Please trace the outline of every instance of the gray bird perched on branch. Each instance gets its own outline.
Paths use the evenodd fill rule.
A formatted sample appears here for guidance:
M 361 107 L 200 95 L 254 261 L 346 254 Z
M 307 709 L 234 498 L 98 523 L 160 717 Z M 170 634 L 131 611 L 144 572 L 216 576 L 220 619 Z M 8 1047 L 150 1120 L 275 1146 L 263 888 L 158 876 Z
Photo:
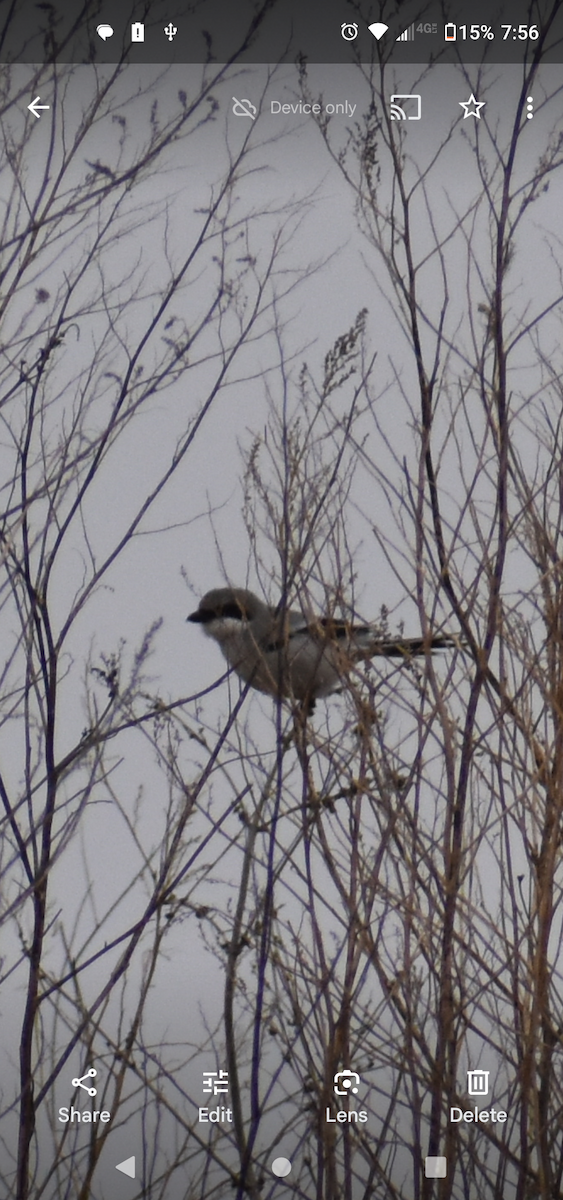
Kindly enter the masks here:
M 186 620 L 201 625 L 205 633 L 217 642 L 229 664 L 243 680 L 258 690 L 276 697 L 293 698 L 312 706 L 316 699 L 336 692 L 354 664 L 379 656 L 407 661 L 416 656 L 457 645 L 456 640 L 448 635 L 433 635 L 429 638 L 383 638 L 371 625 L 359 625 L 331 617 L 320 617 L 309 620 L 298 610 L 279 610 L 268 606 L 250 591 L 236 588 L 217 588 L 205 594 L 196 610 Z

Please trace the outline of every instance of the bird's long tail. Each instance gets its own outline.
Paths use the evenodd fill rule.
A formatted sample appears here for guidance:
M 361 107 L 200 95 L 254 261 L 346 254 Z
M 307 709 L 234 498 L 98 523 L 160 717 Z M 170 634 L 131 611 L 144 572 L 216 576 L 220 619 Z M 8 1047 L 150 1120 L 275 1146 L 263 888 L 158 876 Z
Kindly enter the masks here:
M 449 635 L 441 635 L 437 634 L 427 638 L 418 637 L 396 638 L 374 643 L 370 648 L 370 657 L 380 656 L 394 658 L 409 658 L 426 654 L 428 651 L 432 652 L 459 647 L 459 640 Z

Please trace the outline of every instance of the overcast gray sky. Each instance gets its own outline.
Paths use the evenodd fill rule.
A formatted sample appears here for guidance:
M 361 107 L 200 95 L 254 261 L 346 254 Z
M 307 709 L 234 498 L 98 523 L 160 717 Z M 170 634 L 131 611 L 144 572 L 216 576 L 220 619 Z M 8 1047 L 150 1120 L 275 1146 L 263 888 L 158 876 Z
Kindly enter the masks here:
M 130 207 L 117 216 L 121 236 L 101 265 L 119 294 L 131 272 L 137 281 L 136 299 L 120 323 L 119 336 L 135 338 L 170 273 L 188 251 L 230 159 L 250 134 L 247 173 L 233 198 L 233 214 L 249 232 L 241 241 L 241 260 L 253 256 L 261 270 L 280 226 L 288 231 L 271 287 L 286 366 L 290 410 L 298 407 L 298 375 L 304 360 L 319 379 L 326 353 L 366 307 L 366 350 L 377 355 L 372 380 L 381 425 L 398 455 L 415 456 L 415 436 L 396 379 L 406 394 L 417 385 L 412 354 L 394 310 L 387 272 L 362 232 L 351 192 L 310 116 L 272 112 L 272 105 L 299 103 L 295 71 L 241 70 L 216 89 L 216 119 L 195 132 L 132 197 Z M 127 660 L 153 622 L 161 621 L 147 669 L 147 690 L 169 702 L 207 689 L 226 666 L 216 646 L 185 620 L 205 591 L 226 581 L 261 589 L 276 603 L 276 582 L 256 578 L 242 516 L 244 456 L 284 394 L 279 352 L 270 310 L 236 360 L 199 433 L 193 450 L 76 622 L 67 647 L 68 679 L 63 692 L 59 753 L 75 743 L 87 721 L 81 693 L 88 660 L 113 653 L 123 641 Z M 472 144 L 476 132 L 485 148 L 491 130 L 500 143 L 508 136 L 520 83 L 520 68 L 492 68 L 480 79 L 452 68 L 398 70 L 387 79 L 387 94 L 420 94 L 422 118 L 404 122 L 406 175 L 412 182 L 432 164 L 413 201 L 417 249 L 427 304 L 429 346 L 441 299 L 441 277 L 433 252 L 435 230 L 452 232 L 444 248 L 451 303 L 447 318 L 453 364 L 471 350 L 467 300 L 467 235 L 473 236 L 472 298 L 485 301 L 489 268 L 488 214 L 476 204 L 474 220 L 459 224 L 459 218 L 482 193 Z M 83 913 L 84 925 L 119 899 L 115 928 L 138 917 L 144 886 L 123 895 L 133 865 L 140 871 L 144 850 L 158 845 L 165 835 L 164 783 L 150 746 L 142 753 L 136 734 L 119 741 L 110 782 L 119 797 L 119 805 L 100 790 L 82 824 L 80 837 L 51 875 L 63 912 L 83 894 L 86 859 L 93 900 Z M 70 593 L 81 586 L 85 571 L 84 532 L 96 556 L 109 552 L 207 394 L 220 344 L 212 326 L 195 351 L 203 359 L 138 415 L 111 452 L 70 538 L 61 572 L 53 578 L 54 611 L 62 621 Z M 393 626 L 404 619 L 407 633 L 418 633 L 416 607 L 408 595 L 412 575 L 401 582 L 401 540 L 396 518 L 374 476 L 359 465 L 346 523 L 350 542 L 356 549 L 354 603 L 365 619 L 376 619 L 383 604 L 389 606 Z M 190 1039 L 197 1040 L 202 1012 L 211 1025 L 220 1020 L 222 1000 L 220 964 L 202 946 L 198 928 L 185 921 L 168 943 L 147 1013 L 146 1041 L 183 1043 L 189 1010 Z M 515 325 L 547 308 L 561 290 L 560 272 L 551 250 L 559 239 L 561 196 L 557 179 L 531 208 L 519 231 L 509 284 Z M 151 69 L 129 70 L 120 83 L 131 143 L 144 136 L 153 97 L 167 114 L 200 71 L 185 67 L 157 73 L 147 95 L 137 96 L 151 78 Z M 329 140 L 338 149 L 364 112 L 369 92 L 357 69 L 313 67 L 308 84 L 323 105 L 347 105 L 347 113 L 330 117 Z M 557 77 L 547 70 L 534 87 L 534 116 L 523 136 L 516 170 L 525 178 L 560 121 L 559 98 L 542 105 Z M 220 244 L 217 239 L 204 251 L 169 313 L 193 328 L 213 281 Z M 255 696 L 249 703 L 249 724 L 263 768 L 275 760 L 271 700 Z M 114 169 L 121 126 L 102 118 L 86 139 L 82 160 Z M 108 314 L 95 312 L 65 344 L 70 379 L 77 365 L 86 364 Z M 30 193 L 40 178 L 50 127 L 44 117 L 31 130 L 25 168 Z M 55 245 L 28 286 L 57 290 L 70 263 Z M 94 85 L 88 68 L 77 68 L 64 99 L 67 139 L 82 96 Z M 225 684 L 201 701 L 201 728 L 213 729 L 228 712 L 229 692 Z M 3 1014 L 5 1058 L 14 1061 L 19 1012 L 8 1003 Z M 361 424 L 368 453 L 385 468 L 386 446 L 367 417 Z M 558 343 L 560 318 L 558 310 L 542 327 L 542 345 L 547 357 Z M 391 572 L 371 531 L 375 524 L 396 548 L 397 573 Z M 538 384 L 524 343 L 513 385 L 525 390 L 529 378 Z M 481 121 L 464 118 L 460 103 L 473 92 L 487 103 Z M 122 815 L 133 812 L 138 788 L 142 788 L 137 846 Z M 190 741 L 182 753 L 187 778 L 205 753 Z M 218 900 L 216 869 L 197 894 L 199 904 Z M 257 109 L 256 120 L 232 112 L 233 98 L 249 100 Z M 118 345 L 109 342 L 104 372 L 121 371 Z M 78 226 L 76 244 L 64 253 L 79 255 L 92 230 Z M 68 1097 L 70 1077 L 83 1061 L 76 1054 L 57 1094 Z M 10 754 L 5 768 L 14 785 L 20 776 L 21 760 Z M 182 1086 L 195 1089 L 202 1062 L 196 1059 Z M 223 865 L 225 880 L 235 879 L 239 860 L 234 853 Z M 110 1158 L 99 1197 L 111 1195 L 113 1165 Z M 27 298 L 16 305 L 7 337 L 14 336 Z M 382 155 L 382 196 L 393 186 Z M 222 807 L 221 783 L 215 783 L 215 812 Z M 456 495 L 454 467 L 444 480 Z M 236 774 L 234 740 L 226 757 Z M 111 936 L 113 916 L 103 929 L 103 939 Z M 7 639 L 13 617 L 4 609 Z M 195 702 L 186 712 L 197 727 Z M 115 1134 L 126 1155 L 128 1138 Z M 488 143 L 492 170 L 496 153 Z

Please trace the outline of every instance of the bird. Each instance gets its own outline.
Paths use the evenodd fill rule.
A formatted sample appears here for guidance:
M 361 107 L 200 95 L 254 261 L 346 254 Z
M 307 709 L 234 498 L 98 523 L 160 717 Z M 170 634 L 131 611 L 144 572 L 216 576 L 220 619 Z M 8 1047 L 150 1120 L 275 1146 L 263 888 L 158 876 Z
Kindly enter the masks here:
M 378 657 L 407 661 L 432 651 L 455 647 L 458 641 L 450 635 L 433 634 L 429 637 L 383 638 L 373 625 L 357 624 L 330 616 L 321 616 L 310 619 L 297 610 L 269 606 L 249 590 L 233 587 L 220 587 L 209 591 L 202 597 L 197 609 L 187 617 L 187 621 L 200 625 L 204 633 L 217 642 L 230 666 L 244 682 L 259 691 L 279 699 L 293 699 L 312 709 L 317 699 L 326 697 L 341 689 L 343 681 L 356 663 Z

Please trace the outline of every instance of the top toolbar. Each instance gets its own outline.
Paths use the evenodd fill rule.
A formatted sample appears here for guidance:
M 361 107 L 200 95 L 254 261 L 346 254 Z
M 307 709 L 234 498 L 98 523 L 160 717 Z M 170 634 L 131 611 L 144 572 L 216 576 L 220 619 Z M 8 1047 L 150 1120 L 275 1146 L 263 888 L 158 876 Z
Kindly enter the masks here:
M 445 63 L 563 61 L 563 6 L 559 0 L 504 4 L 453 2 L 445 5 L 404 0 L 400 5 L 388 3 L 367 5 L 361 18 L 354 0 L 236 0 L 205 0 L 175 3 L 158 0 L 151 4 L 126 0 L 84 0 L 80 6 L 61 0 L 39 5 L 35 0 L 18 0 L 1 31 L 2 62 L 186 63 L 225 62 L 234 59 L 243 62 L 303 61 L 329 63 L 384 61 L 392 63 L 439 61 Z

